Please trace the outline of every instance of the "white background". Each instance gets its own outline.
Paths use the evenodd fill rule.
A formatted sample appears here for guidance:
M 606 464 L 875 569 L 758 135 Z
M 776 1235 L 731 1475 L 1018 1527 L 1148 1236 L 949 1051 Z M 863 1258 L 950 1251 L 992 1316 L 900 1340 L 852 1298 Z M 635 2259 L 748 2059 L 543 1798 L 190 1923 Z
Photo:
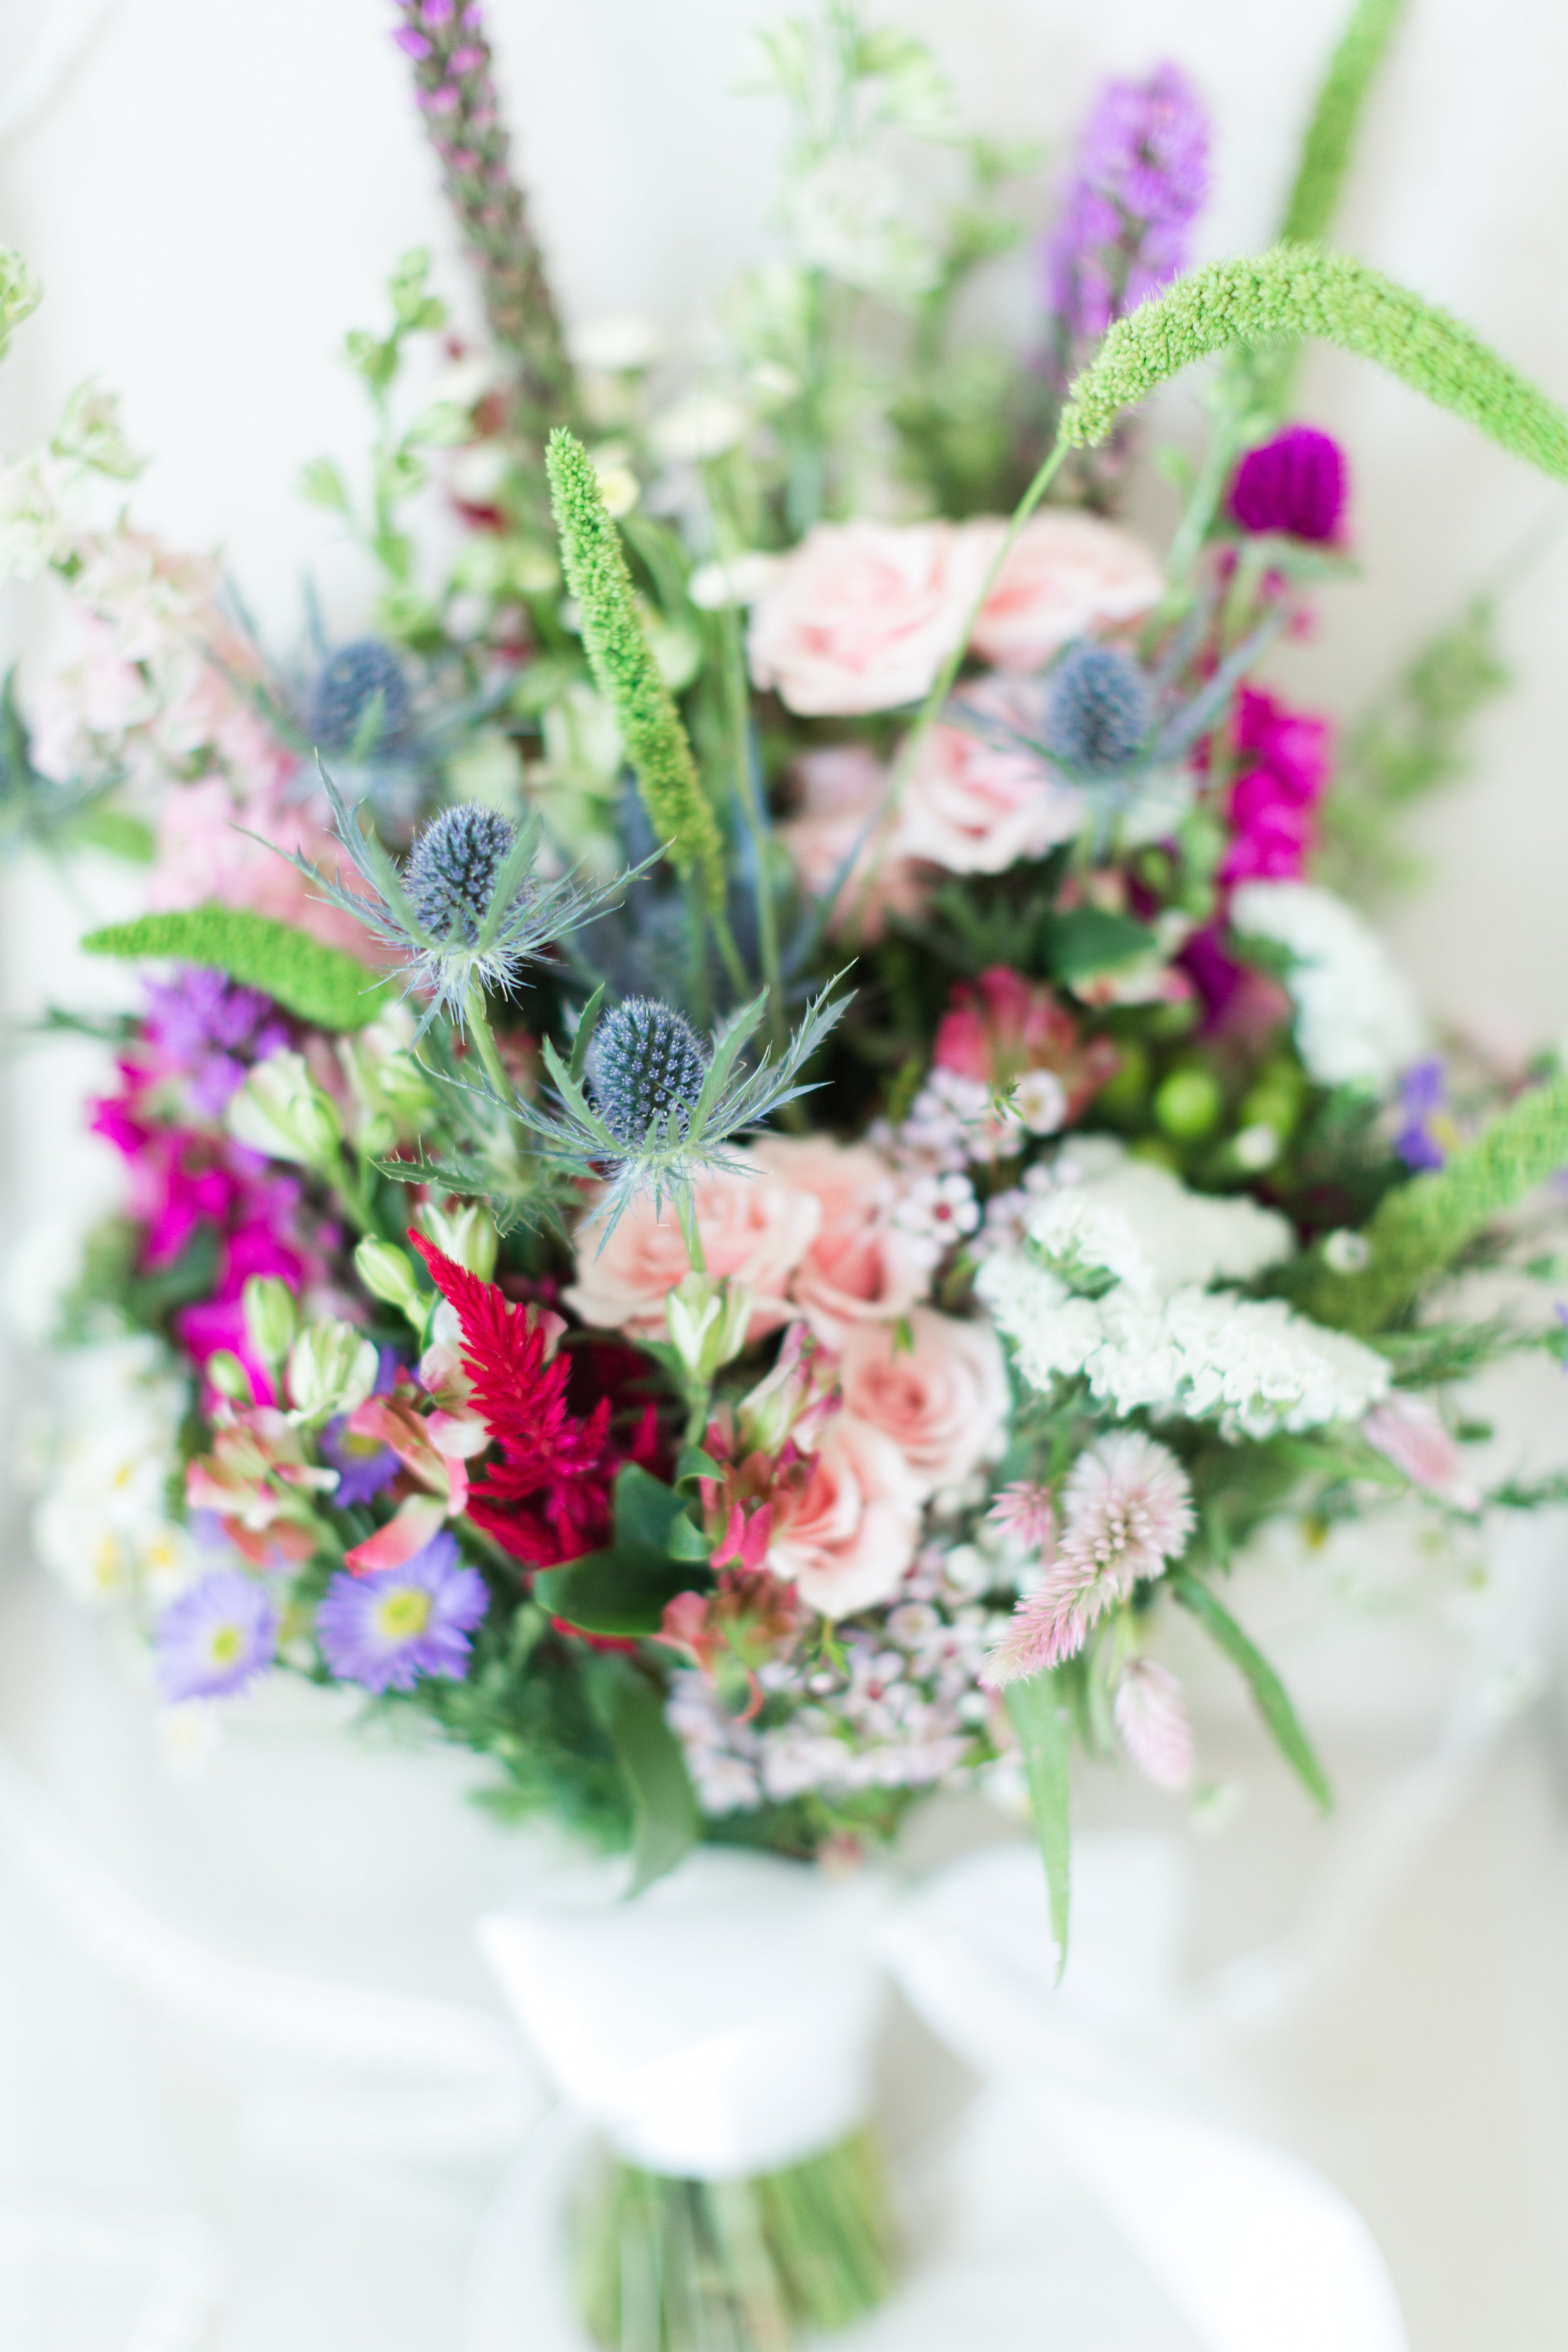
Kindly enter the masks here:
M 153 456 L 135 511 L 176 545 L 220 542 L 276 643 L 289 643 L 302 570 L 316 566 L 346 618 L 358 593 L 353 565 L 290 488 L 302 460 L 325 448 L 352 462 L 363 443 L 358 393 L 337 355 L 344 329 L 381 318 L 381 279 L 402 247 L 433 245 L 444 291 L 467 299 L 383 0 L 45 0 L 0 21 L 0 239 L 22 247 L 47 289 L 0 376 L 0 446 L 42 437 L 69 387 L 94 372 L 123 391 L 132 438 Z M 1418 2352 L 1546 2352 L 1563 2342 L 1568 2291 L 1560 2249 L 1564 2137 L 1559 1957 L 1561 1844 L 1548 1753 L 1537 1730 L 1445 1832 L 1335 1999 L 1226 2095 L 1351 2189 L 1391 2253 Z M 373 2352 L 450 2344 L 484 2167 L 416 2178 L 347 2161 L 308 2181 L 236 2150 L 245 2065 L 105 1985 L 11 1874 L 0 1896 L 0 2179 L 117 2211 L 138 2206 L 203 2212 L 228 2242 L 237 2279 L 219 2343 Z M 452 1775 L 258 1728 L 195 1790 L 159 1779 L 141 1694 L 101 1657 L 101 1633 L 16 1569 L 6 1598 L 0 1724 L 143 1892 L 226 1947 L 367 1981 L 482 1999 L 466 1915 L 503 1894 L 519 1859 L 458 1805 Z M 766 235 L 775 122 L 767 102 L 738 95 L 754 0 L 497 0 L 489 11 L 523 170 L 568 320 L 651 313 L 676 337 Z M 1412 0 L 1340 226 L 1342 243 L 1457 312 L 1544 385 L 1568 398 L 1568 14 L 1532 0 Z M 1178 58 L 1215 114 L 1216 184 L 1202 252 L 1256 249 L 1276 222 L 1311 81 L 1338 32 L 1341 2 L 909 0 L 901 19 L 935 41 L 977 123 L 1064 146 L 1100 73 Z M 1400 951 L 1439 1007 L 1530 1037 L 1568 1027 L 1566 554 L 1559 551 L 1513 600 L 1504 630 L 1519 688 L 1481 726 L 1477 776 L 1422 823 L 1435 882 L 1393 920 Z M 1315 646 L 1291 657 L 1297 689 L 1347 715 L 1502 561 L 1560 496 L 1456 423 L 1352 362 L 1319 354 L 1303 380 L 1305 410 L 1349 445 L 1363 581 L 1333 593 Z M 1244 1745 L 1254 1795 L 1241 1829 L 1205 1851 L 1211 1958 L 1279 1925 L 1331 1850 Z M 1319 1659 L 1314 1689 L 1351 1801 L 1432 1729 L 1418 1691 L 1392 1740 L 1373 1738 L 1376 1703 L 1334 1710 L 1338 1652 Z M 16 2324 L 26 2352 L 88 2352 L 126 2341 L 125 2293 L 65 2305 L 49 2288 Z M 12 1087 L 12 1176 L 35 1207 L 84 1179 L 55 1156 L 47 1087 Z M 34 960 L 58 930 L 13 891 L 6 950 L 13 999 L 71 993 L 78 977 Z M 999 278 L 991 309 L 1026 337 L 1030 287 L 1021 268 Z M 12 610 L 24 643 L 48 635 L 43 598 Z

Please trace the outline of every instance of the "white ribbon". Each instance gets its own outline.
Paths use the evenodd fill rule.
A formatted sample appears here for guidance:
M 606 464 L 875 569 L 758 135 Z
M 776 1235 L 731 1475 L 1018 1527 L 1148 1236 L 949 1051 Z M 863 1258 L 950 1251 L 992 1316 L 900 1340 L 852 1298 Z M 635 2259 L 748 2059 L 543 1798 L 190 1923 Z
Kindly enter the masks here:
M 661 2173 L 713 2179 L 744 2178 L 791 2164 L 831 2146 L 865 2119 L 871 2103 L 870 2064 L 883 1993 L 873 1934 L 889 1898 L 885 1881 L 870 1871 L 836 1881 L 811 1867 L 750 1852 L 702 1847 L 634 1902 L 621 1900 L 624 1869 L 570 1874 L 540 1900 L 480 1922 L 480 1941 L 544 2068 L 566 2100 L 595 2122 L 625 2159 Z
M 1070 2171 L 1115 2224 L 1208 2352 L 1405 2352 L 1406 2341 L 1392 2283 L 1365 2223 L 1336 2189 L 1301 2163 L 1243 2134 L 1198 2119 L 1162 2095 L 1147 2053 L 1182 2018 L 1173 1967 L 1180 1933 L 1181 1855 L 1169 1840 L 1084 1837 L 1075 1850 L 1073 1958 L 1059 1990 L 1039 1857 L 1031 1845 L 1011 1844 L 973 1853 L 934 1877 L 908 1899 L 883 1932 L 884 1947 L 901 1990 L 926 2023 L 987 2081 L 1023 2099 Z

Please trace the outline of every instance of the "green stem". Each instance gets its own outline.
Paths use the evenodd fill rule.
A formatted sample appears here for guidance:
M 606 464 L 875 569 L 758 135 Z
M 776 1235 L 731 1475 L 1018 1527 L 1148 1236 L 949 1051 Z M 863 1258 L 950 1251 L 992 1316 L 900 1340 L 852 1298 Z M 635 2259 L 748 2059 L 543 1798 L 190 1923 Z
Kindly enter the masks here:
M 707 1273 L 706 1260 L 695 1212 L 694 1192 L 690 1184 L 682 1184 L 676 1191 L 676 1204 L 692 1270 L 699 1273 Z
M 509 1109 L 515 1107 L 516 1097 L 488 1017 L 483 992 L 477 983 L 471 983 L 464 997 L 464 1015 L 466 1024 L 473 1036 L 482 1066 L 501 1104 Z
M 752 980 L 738 949 L 727 915 L 722 909 L 715 908 L 708 910 L 708 918 L 730 981 L 742 1000 L 751 993 Z
M 784 1052 L 788 1034 L 776 915 L 767 862 L 767 830 L 752 762 L 746 672 L 738 617 L 732 608 L 723 614 L 725 688 L 739 799 L 751 837 L 755 875 L 754 892 L 763 975 L 768 989 L 770 1032 L 776 1050 Z

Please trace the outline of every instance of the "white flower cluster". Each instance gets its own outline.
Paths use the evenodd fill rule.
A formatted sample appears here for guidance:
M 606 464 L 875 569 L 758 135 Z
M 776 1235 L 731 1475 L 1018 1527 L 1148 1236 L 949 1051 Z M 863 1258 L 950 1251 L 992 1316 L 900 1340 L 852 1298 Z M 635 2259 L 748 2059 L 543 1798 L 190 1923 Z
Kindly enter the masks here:
M 170 1370 L 164 1352 L 151 1336 L 96 1344 L 66 1359 L 69 1399 L 48 1462 L 48 1483 L 34 1511 L 33 1534 L 38 1555 L 80 1599 L 105 1600 L 143 1593 L 161 1602 L 183 1588 L 195 1572 L 196 1549 L 187 1532 L 167 1516 L 167 1484 L 176 1460 L 179 1426 L 189 1406 L 188 1381 Z
M 1215 1420 L 1227 1438 L 1262 1438 L 1279 1429 L 1296 1432 L 1359 1417 L 1387 1392 L 1391 1374 L 1384 1360 L 1348 1336 L 1315 1325 L 1277 1300 L 1254 1301 L 1207 1285 L 1243 1280 L 1288 1255 L 1291 1239 L 1285 1221 L 1248 1202 L 1192 1195 L 1169 1173 L 1085 1142 L 1074 1150 L 1090 1166 L 1081 1184 L 1045 1194 L 1026 1210 L 1022 1248 L 995 1250 L 980 1267 L 976 1288 L 1014 1345 L 1020 1372 L 1047 1394 L 1057 1381 L 1086 1378 L 1096 1401 L 1119 1418 L 1142 1410 L 1158 1419 Z
M 845 1629 L 843 1673 L 791 1657 L 773 1660 L 758 1675 L 765 1697 L 762 1720 L 746 1722 L 726 1712 L 711 1685 L 694 1668 L 673 1676 L 666 1716 L 679 1738 L 700 1804 L 710 1816 L 748 1811 L 816 1791 L 837 1797 L 873 1789 L 931 1787 L 963 1767 L 989 1706 L 976 1679 L 994 1628 L 992 1616 L 952 1574 L 942 1554 L 930 1547 L 900 1588 L 900 1599 L 875 1627 Z
M 1325 888 L 1301 881 L 1256 881 L 1239 887 L 1232 898 L 1231 921 L 1236 933 L 1271 941 L 1288 950 L 1292 961 L 1285 980 L 1296 1009 L 1295 1034 L 1302 1061 L 1312 1077 L 1324 1086 L 1348 1085 L 1383 1090 L 1424 1048 L 1424 1028 L 1413 994 L 1376 934 L 1347 903 Z
M 1075 1273 L 1107 1276 L 1138 1293 L 1171 1294 L 1179 1288 L 1220 1281 L 1245 1282 L 1289 1255 L 1293 1244 L 1288 1220 L 1244 1197 L 1218 1198 L 1192 1192 L 1165 1168 L 1132 1157 L 1110 1139 L 1085 1138 L 1074 1146 L 1072 1159 L 1079 1179 L 1068 1189 L 1054 1189 L 1024 1220 L 1034 1255 L 1076 1288 Z

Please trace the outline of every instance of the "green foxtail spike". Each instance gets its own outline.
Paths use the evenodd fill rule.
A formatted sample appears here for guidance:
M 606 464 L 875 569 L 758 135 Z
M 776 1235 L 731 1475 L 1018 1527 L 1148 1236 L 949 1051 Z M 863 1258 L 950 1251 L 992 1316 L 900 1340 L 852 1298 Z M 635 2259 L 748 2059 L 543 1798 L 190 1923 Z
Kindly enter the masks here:
M 1405 0 L 1358 0 L 1332 57 L 1304 139 L 1298 170 L 1279 230 L 1280 241 L 1293 243 L 1317 242 L 1327 236 L 1335 216 L 1364 104 L 1405 5 Z
M 722 908 L 726 885 L 722 846 L 716 818 L 702 791 L 688 740 L 671 693 L 658 670 L 641 622 L 618 534 L 604 503 L 594 468 L 581 443 L 563 428 L 552 433 L 545 462 L 566 578 L 580 612 L 582 637 L 596 683 L 614 709 L 654 832 L 680 874 L 699 871 L 709 907 Z
M 1459 322 L 1353 258 L 1303 246 L 1279 246 L 1257 257 L 1211 264 L 1190 274 L 1111 326 L 1095 360 L 1075 380 L 1060 423 L 1059 440 L 1069 446 L 1092 446 L 1105 439 L 1122 413 L 1199 359 L 1241 344 L 1267 345 L 1311 336 L 1375 362 L 1424 396 L 1470 422 L 1505 448 L 1558 481 L 1568 481 L 1568 415 Z
M 392 992 L 382 977 L 353 957 L 287 924 L 244 908 L 213 904 L 154 914 L 89 933 L 80 943 L 86 952 L 129 958 L 171 957 L 190 964 L 218 970 L 240 983 L 261 990 L 295 1016 L 326 1030 L 342 1032 L 362 1029 L 390 1003 Z
M 1426 1284 L 1443 1273 L 1468 1242 L 1568 1162 L 1568 1077 L 1559 1076 L 1521 1095 L 1469 1145 L 1453 1154 L 1440 1171 L 1420 1175 L 1386 1194 L 1364 1233 L 1372 1255 L 1358 1272 L 1339 1275 L 1321 1265 L 1294 1297 L 1316 1320 L 1354 1331 L 1374 1333 L 1413 1301 Z

